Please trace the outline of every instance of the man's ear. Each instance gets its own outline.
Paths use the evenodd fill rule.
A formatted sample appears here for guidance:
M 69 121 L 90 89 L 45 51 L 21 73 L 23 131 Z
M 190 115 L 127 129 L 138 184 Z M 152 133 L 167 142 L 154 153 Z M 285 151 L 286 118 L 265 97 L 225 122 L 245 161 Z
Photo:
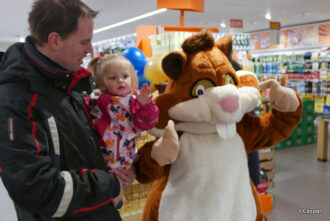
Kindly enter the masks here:
M 56 32 L 51 32 L 50 34 L 49 32 L 48 39 L 48 44 L 51 49 L 56 50 L 58 49 L 62 39 L 61 40 L 61 36 Z

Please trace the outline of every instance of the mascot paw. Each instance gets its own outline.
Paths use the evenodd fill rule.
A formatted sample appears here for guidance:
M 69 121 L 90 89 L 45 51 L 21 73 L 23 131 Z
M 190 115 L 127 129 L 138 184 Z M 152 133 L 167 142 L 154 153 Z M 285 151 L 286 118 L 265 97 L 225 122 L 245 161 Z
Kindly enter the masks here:
M 290 88 L 283 87 L 275 80 L 272 79 L 265 81 L 260 84 L 259 87 L 262 90 L 270 89 L 269 94 L 269 103 L 270 107 L 281 112 L 292 112 L 296 111 L 300 104 L 300 103 L 294 90 Z
M 176 160 L 179 150 L 179 142 L 177 132 L 175 131 L 174 124 L 172 120 L 170 120 L 164 130 L 162 137 L 161 137 L 153 144 L 151 152 L 151 157 L 161 166 L 163 166 L 172 163 Z

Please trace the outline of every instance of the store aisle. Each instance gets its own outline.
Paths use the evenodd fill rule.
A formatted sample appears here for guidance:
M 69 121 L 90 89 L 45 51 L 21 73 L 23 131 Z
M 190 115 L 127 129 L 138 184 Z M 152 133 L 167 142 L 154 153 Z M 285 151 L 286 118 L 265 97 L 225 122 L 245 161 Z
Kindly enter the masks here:
M 328 221 L 330 214 L 330 196 L 329 192 L 330 186 L 330 162 L 319 162 L 317 159 L 317 153 L 316 144 L 313 145 L 301 146 L 278 150 L 275 151 L 275 188 L 269 192 L 273 194 L 273 210 L 265 214 L 269 221 L 290 221 L 294 220 L 305 221 Z M 315 209 L 315 212 L 319 212 L 321 213 L 312 215 L 308 209 Z
M 330 162 L 320 162 L 316 160 L 316 144 L 311 145 L 294 147 L 275 151 L 275 188 L 269 192 L 273 194 L 273 211 L 266 213 L 267 221 L 311 221 L 328 221 L 330 214 L 330 196 L 329 192 L 330 186 Z M 8 195 L 3 186 L 2 181 L 0 181 L 0 221 L 17 221 L 13 205 Z M 299 213 L 299 209 L 304 212 L 309 212 L 305 209 L 319 209 L 323 211 L 319 214 L 307 214 Z

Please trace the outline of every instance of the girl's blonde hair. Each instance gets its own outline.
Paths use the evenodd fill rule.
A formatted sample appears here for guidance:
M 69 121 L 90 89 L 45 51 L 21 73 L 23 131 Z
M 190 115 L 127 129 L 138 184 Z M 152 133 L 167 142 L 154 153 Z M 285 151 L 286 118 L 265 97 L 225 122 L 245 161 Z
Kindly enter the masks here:
M 92 74 L 95 79 L 98 86 L 98 88 L 103 88 L 104 84 L 103 81 L 104 71 L 106 67 L 111 66 L 114 62 L 121 61 L 125 61 L 129 67 L 129 72 L 131 79 L 131 91 L 137 90 L 138 88 L 138 81 L 134 67 L 128 59 L 121 55 L 115 55 L 111 54 L 113 55 L 106 55 L 102 58 L 98 57 L 94 58 L 89 62 L 88 66 L 88 70 L 92 72 Z

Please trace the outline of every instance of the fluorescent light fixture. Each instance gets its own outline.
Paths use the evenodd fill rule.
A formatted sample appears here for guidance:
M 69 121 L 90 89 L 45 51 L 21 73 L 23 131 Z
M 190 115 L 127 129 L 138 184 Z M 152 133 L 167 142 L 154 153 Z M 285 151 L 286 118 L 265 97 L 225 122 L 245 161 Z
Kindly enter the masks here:
M 130 19 L 129 19 L 107 26 L 94 30 L 94 34 L 111 29 L 122 25 L 136 21 L 141 19 L 155 15 L 167 11 L 167 9 L 163 8 L 164 9 L 159 9 L 154 11 L 143 14 L 139 16 L 134 17 Z
M 227 27 L 225 26 L 227 25 L 223 22 L 219 25 L 223 28 Z
M 267 20 L 271 20 L 271 14 L 270 13 L 266 13 L 265 17 Z

